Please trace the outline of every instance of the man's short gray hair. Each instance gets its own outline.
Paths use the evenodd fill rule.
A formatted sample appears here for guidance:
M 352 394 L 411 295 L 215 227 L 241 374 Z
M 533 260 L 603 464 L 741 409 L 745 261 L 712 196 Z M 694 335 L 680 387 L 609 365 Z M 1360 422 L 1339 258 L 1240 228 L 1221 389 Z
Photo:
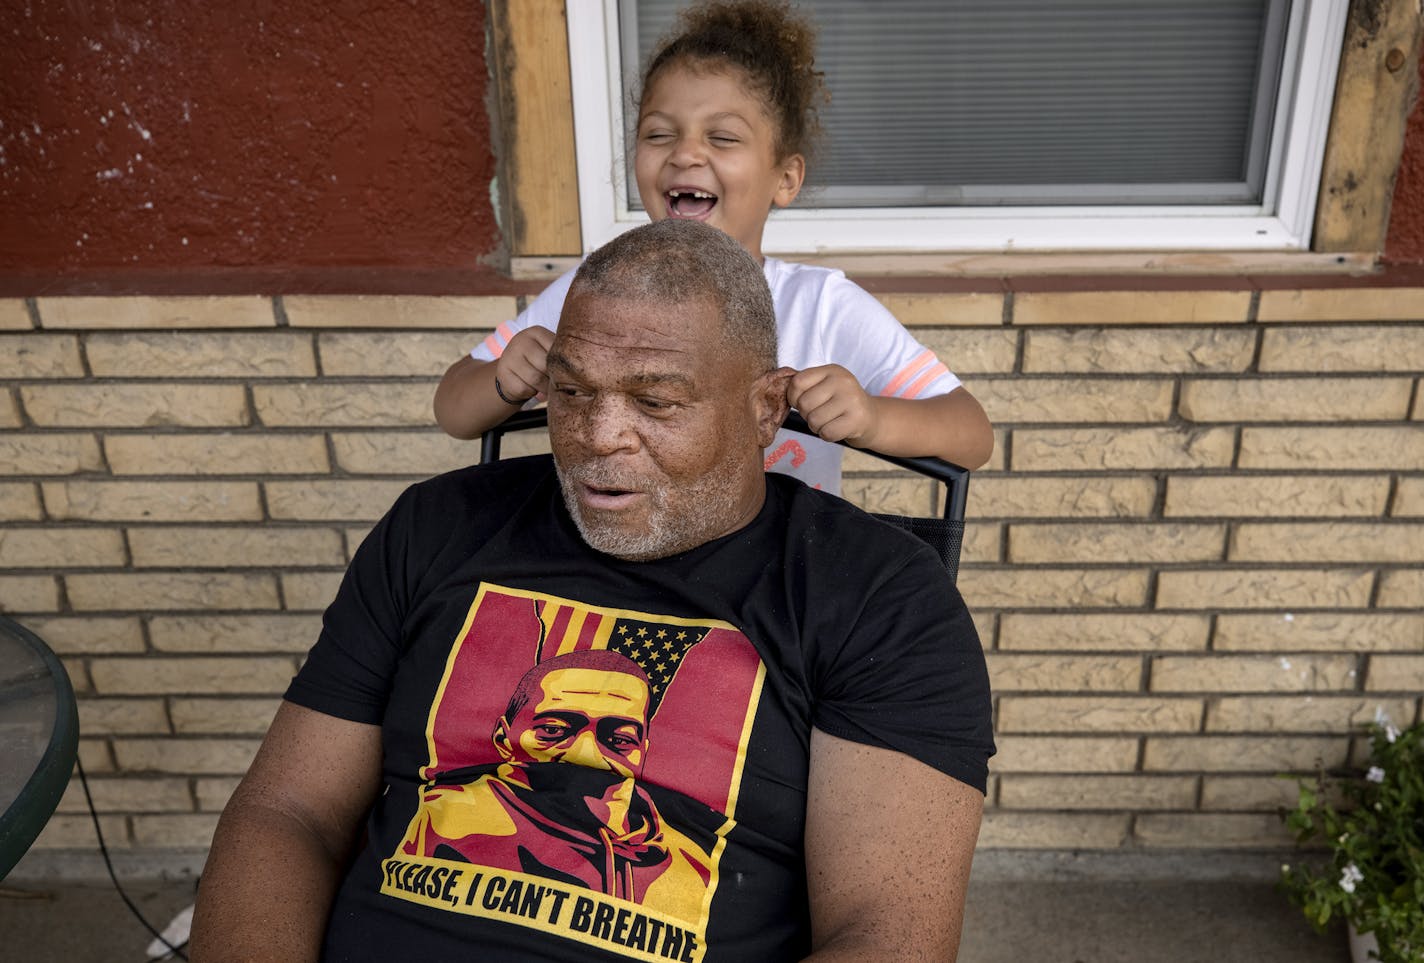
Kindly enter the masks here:
M 671 304 L 700 300 L 712 302 L 723 322 L 723 334 L 728 344 L 746 351 L 764 371 L 776 367 L 776 330 L 773 304 L 762 266 L 736 241 L 722 231 L 694 221 L 669 218 L 629 230 L 591 253 L 578 270 L 568 295 L 569 299 L 587 292 L 609 297 L 656 301 Z

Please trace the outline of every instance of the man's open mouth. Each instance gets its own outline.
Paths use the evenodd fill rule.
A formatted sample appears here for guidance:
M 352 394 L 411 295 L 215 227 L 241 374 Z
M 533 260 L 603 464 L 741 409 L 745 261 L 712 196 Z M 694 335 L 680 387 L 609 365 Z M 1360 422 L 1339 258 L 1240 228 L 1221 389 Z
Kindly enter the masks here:
M 615 509 L 625 507 L 643 493 L 635 489 L 630 489 L 613 486 L 606 486 L 596 485 L 585 482 L 581 484 L 583 501 L 591 507 L 598 508 Z
M 669 216 L 696 219 L 707 216 L 715 206 L 718 200 L 717 196 L 708 192 L 689 188 L 675 188 L 666 192 L 667 204 Z

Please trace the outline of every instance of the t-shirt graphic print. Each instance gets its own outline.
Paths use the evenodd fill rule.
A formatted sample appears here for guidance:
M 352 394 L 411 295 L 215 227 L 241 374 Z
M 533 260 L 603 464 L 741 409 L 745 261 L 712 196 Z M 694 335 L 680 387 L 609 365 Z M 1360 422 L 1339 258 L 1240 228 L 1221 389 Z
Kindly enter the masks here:
M 638 959 L 700 961 L 726 835 L 732 830 L 748 741 L 766 670 L 752 642 L 726 622 L 594 606 L 548 594 L 481 583 L 450 653 L 425 726 L 429 761 L 421 768 L 422 798 L 396 851 L 382 861 L 381 894 L 430 907 L 534 929 Z

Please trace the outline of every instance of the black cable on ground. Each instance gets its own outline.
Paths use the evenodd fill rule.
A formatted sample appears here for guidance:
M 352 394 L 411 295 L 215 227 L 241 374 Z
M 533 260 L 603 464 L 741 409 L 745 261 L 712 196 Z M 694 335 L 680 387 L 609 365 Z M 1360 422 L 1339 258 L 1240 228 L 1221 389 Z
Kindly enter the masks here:
M 175 947 L 156 929 L 151 925 L 124 891 L 118 880 L 107 849 L 82 763 L 76 758 L 76 763 L 82 786 L 96 833 L 101 854 L 115 888 L 122 900 L 134 916 L 150 934 L 181 960 L 187 961 L 187 957 L 180 947 L 186 946 L 187 940 Z

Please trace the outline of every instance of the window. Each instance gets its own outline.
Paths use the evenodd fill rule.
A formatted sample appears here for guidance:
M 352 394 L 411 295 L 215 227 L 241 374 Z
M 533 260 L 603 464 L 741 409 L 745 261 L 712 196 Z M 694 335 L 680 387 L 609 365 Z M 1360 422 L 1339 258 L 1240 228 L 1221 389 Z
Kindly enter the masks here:
M 1181 0 L 1169 5 L 1128 0 L 999 0 L 991 5 L 967 0 L 802 0 L 820 28 L 819 61 L 833 95 L 823 115 L 828 140 L 801 200 L 769 221 L 764 248 L 773 253 L 1078 250 L 1302 250 L 1308 247 L 1347 3 L 1341 0 Z M 679 0 L 582 0 L 568 5 L 583 236 L 586 250 L 644 219 L 626 166 L 632 92 L 645 53 L 671 24 Z

